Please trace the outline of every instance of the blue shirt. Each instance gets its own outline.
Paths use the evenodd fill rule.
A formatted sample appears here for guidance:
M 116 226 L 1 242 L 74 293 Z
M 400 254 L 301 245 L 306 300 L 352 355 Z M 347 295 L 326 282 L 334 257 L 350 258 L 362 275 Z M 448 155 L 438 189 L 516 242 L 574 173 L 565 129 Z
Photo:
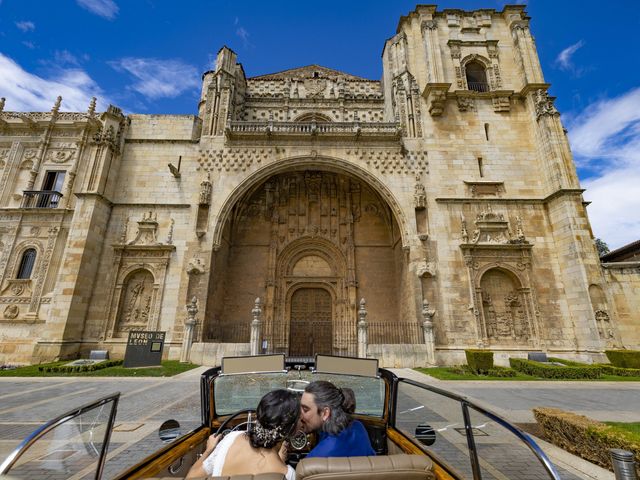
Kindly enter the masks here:
M 315 448 L 308 454 L 306 458 L 317 457 L 336 457 L 359 456 L 370 456 L 375 454 L 370 442 L 368 434 L 363 424 L 357 420 L 353 420 L 350 425 L 337 435 L 329 434 L 325 432 L 321 432 L 319 436 L 319 441 Z

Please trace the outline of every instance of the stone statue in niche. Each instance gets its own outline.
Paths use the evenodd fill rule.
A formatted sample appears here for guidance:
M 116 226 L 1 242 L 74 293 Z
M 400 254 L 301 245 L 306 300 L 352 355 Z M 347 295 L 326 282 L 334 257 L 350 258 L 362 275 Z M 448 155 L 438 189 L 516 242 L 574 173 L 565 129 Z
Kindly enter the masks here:
M 212 185 L 209 177 L 207 174 L 207 178 L 201 182 L 200 186 L 199 199 L 199 205 L 210 205 L 211 201 Z
M 602 310 L 597 310 L 595 313 L 595 317 L 599 334 L 602 339 L 613 339 L 614 337 L 613 329 L 611 327 L 610 319 L 608 313 Z
M 420 181 L 417 175 L 416 182 L 414 188 L 414 206 L 416 210 L 422 210 L 426 208 L 426 191 L 424 185 Z

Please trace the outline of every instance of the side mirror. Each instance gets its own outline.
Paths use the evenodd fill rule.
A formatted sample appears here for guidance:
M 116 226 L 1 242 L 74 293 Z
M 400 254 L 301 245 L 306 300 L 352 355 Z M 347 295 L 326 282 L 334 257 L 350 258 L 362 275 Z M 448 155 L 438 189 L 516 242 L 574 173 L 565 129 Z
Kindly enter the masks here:
M 434 429 L 430 425 L 426 424 L 418 424 L 415 430 L 415 435 L 416 439 L 426 446 L 430 446 L 434 444 L 436 440 L 436 433 Z
M 162 423 L 159 429 L 159 436 L 162 442 L 166 443 L 170 443 L 181 435 L 180 429 L 180 425 L 178 421 L 171 419 Z

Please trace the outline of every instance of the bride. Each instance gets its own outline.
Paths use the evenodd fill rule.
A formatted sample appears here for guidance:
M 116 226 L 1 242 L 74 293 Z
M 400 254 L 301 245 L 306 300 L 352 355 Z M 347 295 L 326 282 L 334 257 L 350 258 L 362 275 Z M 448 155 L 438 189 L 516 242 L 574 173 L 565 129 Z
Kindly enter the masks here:
M 246 432 L 231 432 L 224 437 L 220 435 L 211 435 L 207 441 L 206 450 L 189 471 L 186 478 L 193 478 L 209 476 L 226 476 L 244 474 L 273 473 L 281 473 L 286 475 L 287 480 L 295 480 L 295 470 L 286 464 L 286 449 L 283 442 L 295 430 L 300 411 L 298 395 L 288 390 L 280 389 L 268 393 L 262 397 L 256 411 L 257 422 Z

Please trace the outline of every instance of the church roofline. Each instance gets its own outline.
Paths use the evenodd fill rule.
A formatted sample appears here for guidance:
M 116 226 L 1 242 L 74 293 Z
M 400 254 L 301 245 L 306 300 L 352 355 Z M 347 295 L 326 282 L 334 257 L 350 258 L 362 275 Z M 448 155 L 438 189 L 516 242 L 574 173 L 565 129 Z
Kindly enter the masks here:
M 379 80 L 368 79 L 317 64 L 312 64 L 304 66 L 296 67 L 276 72 L 250 77 L 247 80 L 269 80 L 282 79 L 286 78 L 288 73 L 292 73 L 299 71 L 318 69 L 320 72 L 320 77 L 323 77 L 322 73 L 328 74 L 332 76 L 340 76 L 345 77 L 345 80 L 350 81 L 357 81 L 378 82 Z
M 487 12 L 493 15 L 502 15 L 509 10 L 517 10 L 521 12 L 524 20 L 531 18 L 526 15 L 526 5 L 518 4 L 506 4 L 501 12 L 491 8 L 483 8 L 470 10 L 446 8 L 438 12 L 436 4 L 418 4 L 413 11 L 410 12 L 406 15 L 400 17 L 396 30 L 396 34 L 401 33 L 403 23 L 410 18 L 416 15 L 418 15 L 420 10 L 431 10 L 431 14 L 435 17 L 441 17 L 449 13 L 468 14 L 478 12 Z M 388 39 L 385 44 L 388 42 Z

